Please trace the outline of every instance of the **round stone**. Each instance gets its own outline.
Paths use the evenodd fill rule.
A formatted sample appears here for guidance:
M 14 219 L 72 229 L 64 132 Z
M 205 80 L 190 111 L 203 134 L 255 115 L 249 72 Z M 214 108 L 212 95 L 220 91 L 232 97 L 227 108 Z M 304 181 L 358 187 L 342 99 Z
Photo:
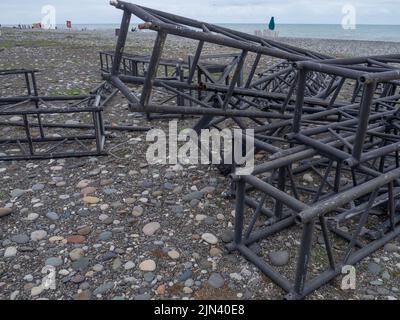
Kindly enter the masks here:
M 49 238 L 49 242 L 53 243 L 60 242 L 64 241 L 65 239 L 64 237 L 60 236 L 54 236 Z
M 77 233 L 80 235 L 85 236 L 89 235 L 91 232 L 91 227 L 89 226 L 82 226 L 77 229 Z
M 101 214 L 99 217 L 100 222 L 101 221 L 104 221 L 108 219 L 109 217 L 109 216 L 105 214 Z
M 30 221 L 35 221 L 38 217 L 39 219 L 39 214 L 35 213 L 29 213 L 27 217 L 27 220 Z
M 24 234 L 17 234 L 19 235 L 15 235 L 11 237 L 11 241 L 14 242 L 18 244 L 24 244 L 28 243 L 30 239 L 29 239 L 28 235 Z
M 118 258 L 117 258 L 113 261 L 112 268 L 113 270 L 117 270 L 121 267 L 122 263 L 120 259 Z
M 102 294 L 113 289 L 114 287 L 114 283 L 110 282 L 106 283 L 105 283 L 96 288 L 93 293 L 96 295 Z
M 381 271 L 382 271 L 382 267 L 378 264 L 374 262 L 370 262 L 368 265 L 368 272 L 373 275 L 376 275 L 374 276 L 380 275 Z
M 306 174 L 303 176 L 303 180 L 308 183 L 313 183 L 314 181 L 314 180 L 311 174 Z
M 210 256 L 213 257 L 217 257 L 222 256 L 223 253 L 222 250 L 221 250 L 217 248 L 212 248 L 210 251 Z
M 6 248 L 6 249 L 4 253 L 4 258 L 11 258 L 16 256 L 17 252 L 17 248 L 15 247 L 10 247 Z
M 185 294 L 189 294 L 193 293 L 193 290 L 192 289 L 188 287 L 185 287 L 184 286 L 183 291 Z
M 400 247 L 394 244 L 390 243 L 389 243 L 385 245 L 384 250 L 387 252 L 392 253 L 396 252 L 400 252 Z
M 13 210 L 10 208 L 0 208 L 0 218 L 7 216 L 11 214 Z
M 59 267 L 60 266 L 63 264 L 63 260 L 60 258 L 56 257 L 53 257 L 46 259 L 45 264 L 47 266 Z
M 140 262 L 139 268 L 141 271 L 148 272 L 152 272 L 156 270 L 156 265 L 155 261 L 151 260 L 146 260 L 141 263 Z
M 82 257 L 84 256 L 84 250 L 79 248 L 75 248 L 77 249 L 72 250 L 69 255 L 71 260 L 73 261 L 77 261 L 78 260 Z
M 83 236 L 79 235 L 73 235 L 68 237 L 67 236 L 67 241 L 68 243 L 77 244 L 81 244 L 85 242 L 86 240 L 87 239 Z
M 168 252 L 168 256 L 172 259 L 175 260 L 179 259 L 180 255 L 179 252 L 175 251 L 177 250 L 173 250 Z
M 58 214 L 54 212 L 48 212 L 46 215 L 46 216 L 49 220 L 54 221 L 58 220 L 59 218 Z
M 166 287 L 165 285 L 161 285 L 157 287 L 156 291 L 158 295 L 164 295 L 166 291 Z
M 32 282 L 34 279 L 34 278 L 31 274 L 27 274 L 29 275 L 26 275 L 23 279 L 28 282 Z
M 225 243 L 229 243 L 233 241 L 234 236 L 234 232 L 230 230 L 226 230 L 222 232 L 221 237 L 222 241 Z
M 79 301 L 87 301 L 91 299 L 92 295 L 92 293 L 88 290 L 84 290 L 80 292 L 74 296 L 74 300 Z
M 89 204 L 97 204 L 101 201 L 100 199 L 96 197 L 87 196 L 82 199 L 84 203 Z
M 31 240 L 34 241 L 40 241 L 46 238 L 47 234 L 47 232 L 43 230 L 38 230 L 31 233 Z
M 18 198 L 25 194 L 27 192 L 24 190 L 19 189 L 16 189 L 12 190 L 10 194 L 11 196 L 11 198 Z
M 103 265 L 99 264 L 95 264 L 97 265 L 93 266 L 93 269 L 95 272 L 99 272 L 103 271 L 104 268 Z
M 289 260 L 289 253 L 286 251 L 279 251 L 277 252 L 273 252 L 269 253 L 269 257 L 270 261 L 273 266 L 284 266 L 288 264 Z
M 218 238 L 214 235 L 210 233 L 205 233 L 202 235 L 202 239 L 208 243 L 214 245 L 218 243 Z
M 153 236 L 161 227 L 161 225 L 157 222 L 153 222 L 144 226 L 142 230 L 145 235 L 148 236 Z
M 206 215 L 198 214 L 197 216 L 196 214 L 195 220 L 200 222 L 205 220 L 207 217 Z
M 224 287 L 225 281 L 222 276 L 218 273 L 212 273 L 209 279 L 208 278 L 208 283 L 211 287 L 216 289 Z
M 113 235 L 112 232 L 108 231 L 106 231 L 102 232 L 99 236 L 99 240 L 102 241 L 107 241 L 111 239 Z
M 86 179 L 81 181 L 77 184 L 77 188 L 82 189 L 88 187 L 91 182 L 91 181 Z
M 77 271 L 83 271 L 87 269 L 90 263 L 90 259 L 86 257 L 82 257 L 76 261 L 72 263 L 72 268 Z
M 186 288 L 187 287 L 192 287 L 194 285 L 194 281 L 193 279 L 189 279 L 187 280 L 186 280 L 184 284 Z
M 39 295 L 43 292 L 44 288 L 41 286 L 37 286 L 39 287 L 33 287 L 31 290 L 31 296 L 34 297 Z
M 81 191 L 82 194 L 86 196 L 87 195 L 92 194 L 96 192 L 96 188 L 92 187 L 85 187 L 87 188 L 83 188 Z
M 151 283 L 155 278 L 155 274 L 152 272 L 146 272 L 144 275 L 144 280 L 147 282 Z
M 142 207 L 140 206 L 135 206 L 133 209 L 132 214 L 134 217 L 138 217 L 142 216 L 144 211 Z
M 40 191 L 44 189 L 45 187 L 45 185 L 41 184 L 36 184 L 32 186 L 32 190 L 35 191 Z
M 135 203 L 136 201 L 136 199 L 134 198 L 127 198 L 126 200 L 125 198 L 125 203 L 130 205 Z
M 133 261 L 129 261 L 125 263 L 124 268 L 126 270 L 130 270 L 134 268 L 135 267 L 135 263 Z

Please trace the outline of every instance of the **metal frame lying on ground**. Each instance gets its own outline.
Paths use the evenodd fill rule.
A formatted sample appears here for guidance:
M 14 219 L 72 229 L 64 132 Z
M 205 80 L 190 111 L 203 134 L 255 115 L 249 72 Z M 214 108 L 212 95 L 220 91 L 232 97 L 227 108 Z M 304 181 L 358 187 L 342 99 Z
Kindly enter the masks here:
M 242 129 L 253 129 L 255 133 L 254 145 L 259 156 L 251 175 L 241 176 L 235 174 L 236 165 L 223 164 L 219 166 L 220 172 L 232 177 L 232 194 L 236 202 L 234 241 L 226 248 L 241 254 L 284 290 L 288 299 L 302 299 L 340 274 L 343 267 L 357 263 L 400 235 L 400 138 L 400 116 L 398 108 L 400 96 L 400 55 L 375 56 L 340 59 L 218 26 L 121 1 L 111 1 L 112 5 L 124 12 L 115 52 L 100 52 L 100 64 L 104 83 L 87 95 L 81 96 L 40 97 L 36 85 L 35 70 L 0 70 L 0 76 L 22 76 L 26 84 L 27 95 L 0 98 L 0 126 L 4 126 L 7 137 L 0 140 L 0 160 L 24 160 L 103 155 L 107 130 L 145 130 L 149 128 L 108 126 L 103 125 L 103 108 L 118 91 L 128 100 L 131 110 L 146 115 L 148 119 L 199 116 L 194 125 L 196 132 L 208 128 L 222 129 L 233 126 Z M 124 52 L 132 15 L 145 21 L 139 28 L 156 32 L 152 53 L 147 55 Z M 286 249 L 278 235 L 291 232 L 290 258 L 297 261 L 294 271 L 287 265 L 272 264 L 265 247 L 258 255 L 249 248 L 255 243 L 268 247 L 273 243 Z M 170 36 L 198 42 L 196 52 L 176 52 L 174 59 L 163 56 L 163 47 Z M 72 122 L 56 122 L 55 117 L 72 114 Z M 223 53 L 208 55 L 206 47 L 218 46 Z
M 241 129 L 255 129 L 255 148 L 265 155 L 249 176 L 234 176 L 232 193 L 236 196 L 235 240 L 227 249 L 238 251 L 288 293 L 287 298 L 292 299 L 304 298 L 340 274 L 344 266 L 355 264 L 400 235 L 399 197 L 400 193 L 399 128 L 399 113 L 400 55 L 337 59 L 221 27 L 121 1 L 111 1 L 112 5 L 124 11 L 112 67 L 103 72 L 103 79 L 109 81 L 122 92 L 131 104 L 131 110 L 147 113 L 150 119 L 153 113 L 203 116 L 194 126 L 197 131 L 210 127 L 222 129 L 229 120 Z M 145 21 L 139 28 L 155 31 L 157 35 L 151 55 L 146 58 L 146 73 L 121 72 L 121 63 L 127 56 L 124 50 L 132 14 Z M 298 260 L 294 273 L 284 266 L 273 268 L 266 260 L 249 249 L 250 245 L 256 242 L 263 244 L 273 243 L 275 236 L 290 229 L 299 245 L 291 254 Z M 165 60 L 162 55 L 165 43 L 170 35 L 199 42 L 189 65 L 180 64 L 189 71 L 181 77 L 160 76 Z M 203 49 L 207 45 L 216 45 L 230 51 L 241 50 L 232 63 L 226 65 L 219 79 L 209 76 L 201 63 Z M 260 61 L 266 57 L 278 60 L 277 64 L 266 70 L 259 70 Z M 178 105 L 162 103 L 153 99 L 155 91 L 164 93 L 167 102 L 182 99 Z M 207 82 L 195 77 L 198 70 L 204 71 Z M 234 165 L 223 169 L 226 174 L 234 171 Z M 250 73 L 243 71 L 250 60 Z

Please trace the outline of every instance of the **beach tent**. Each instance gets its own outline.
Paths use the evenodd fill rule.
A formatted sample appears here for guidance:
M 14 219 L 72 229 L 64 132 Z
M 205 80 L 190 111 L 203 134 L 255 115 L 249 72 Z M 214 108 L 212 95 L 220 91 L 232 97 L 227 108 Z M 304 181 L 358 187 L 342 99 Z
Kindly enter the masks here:
M 274 17 L 272 17 L 269 24 L 269 30 L 274 31 L 275 29 L 275 22 Z

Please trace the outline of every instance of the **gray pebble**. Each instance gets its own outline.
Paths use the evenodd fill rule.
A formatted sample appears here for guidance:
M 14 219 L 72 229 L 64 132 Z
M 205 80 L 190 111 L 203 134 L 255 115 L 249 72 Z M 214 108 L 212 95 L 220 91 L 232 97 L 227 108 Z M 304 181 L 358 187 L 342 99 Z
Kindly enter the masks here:
M 93 294 L 96 295 L 102 294 L 113 289 L 114 287 L 114 283 L 112 282 L 108 282 L 101 285 L 94 290 Z
M 212 273 L 208 280 L 208 284 L 212 287 L 217 289 L 223 287 L 225 283 L 225 281 L 222 276 L 218 273 Z
M 146 180 L 141 182 L 140 183 L 140 187 L 146 189 L 151 189 L 153 187 L 154 183 L 152 181 Z
M 105 231 L 101 233 L 98 238 L 100 242 L 101 241 L 107 241 L 111 239 L 113 235 L 112 232 L 108 231 Z
M 35 191 L 40 191 L 44 189 L 45 187 L 45 185 L 41 184 L 36 184 L 32 186 L 32 190 Z
M 221 236 L 220 236 L 223 242 L 225 243 L 229 243 L 233 241 L 234 233 L 232 230 L 226 230 L 222 232 Z
M 110 188 L 104 188 L 103 191 L 106 195 L 110 195 L 118 193 L 118 190 Z
M 286 251 L 280 251 L 276 252 L 272 252 L 268 254 L 271 264 L 274 266 L 284 266 L 288 264 L 289 260 L 289 253 Z
M 106 253 L 102 256 L 102 260 L 105 261 L 111 260 L 117 257 L 117 254 L 113 252 L 110 251 Z
M 83 257 L 72 263 L 72 268 L 77 271 L 84 271 L 88 268 L 90 261 L 90 259 L 86 257 Z
M 144 275 L 144 279 L 145 281 L 150 283 L 151 282 L 155 279 L 155 274 L 151 272 L 146 272 Z
M 11 191 L 10 194 L 11 198 L 18 198 L 25 194 L 27 192 L 24 190 L 19 189 L 15 189 Z
M 19 244 L 25 244 L 29 242 L 30 240 L 29 236 L 25 234 L 17 234 L 19 235 L 15 235 L 11 237 L 11 241 L 16 243 Z
M 193 200 L 201 200 L 203 198 L 204 194 L 204 193 L 200 191 L 195 191 L 197 192 L 193 192 L 184 196 L 183 197 L 183 201 L 188 202 L 192 201 Z
M 54 221 L 58 220 L 59 218 L 58 214 L 54 212 L 48 212 L 46 215 L 46 216 L 49 220 Z
M 184 282 L 189 279 L 192 278 L 193 273 L 192 270 L 185 270 L 179 277 L 179 282 Z
M 380 274 L 382 269 L 382 267 L 376 263 L 374 262 L 370 262 L 368 265 L 368 272 L 371 274 L 376 276 Z
M 59 267 L 60 266 L 63 264 L 63 260 L 60 258 L 56 257 L 53 257 L 46 259 L 45 264 L 47 266 Z

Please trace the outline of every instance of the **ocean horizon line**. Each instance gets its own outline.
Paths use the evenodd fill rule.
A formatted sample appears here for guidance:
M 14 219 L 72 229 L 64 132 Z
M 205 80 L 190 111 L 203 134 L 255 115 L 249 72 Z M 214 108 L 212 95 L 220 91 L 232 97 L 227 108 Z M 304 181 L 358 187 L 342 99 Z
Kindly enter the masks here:
M 400 25 L 362 24 L 357 24 L 355 29 L 350 28 L 348 29 L 344 28 L 339 24 L 288 24 L 276 23 L 275 36 L 285 38 L 304 38 L 321 39 L 344 40 L 376 41 L 393 42 L 400 42 Z M 268 30 L 268 23 L 217 23 L 217 25 L 250 34 L 264 33 L 264 30 Z M 96 23 L 92 24 L 88 23 L 74 23 L 72 20 L 72 30 L 78 31 L 82 30 L 93 31 L 113 31 L 119 28 L 120 24 L 116 23 Z M 131 29 L 137 29 L 137 25 L 141 22 L 132 21 L 131 24 Z M 66 30 L 67 28 L 65 24 L 57 24 L 57 29 Z M 3 25 L 3 27 L 14 27 L 19 25 Z

